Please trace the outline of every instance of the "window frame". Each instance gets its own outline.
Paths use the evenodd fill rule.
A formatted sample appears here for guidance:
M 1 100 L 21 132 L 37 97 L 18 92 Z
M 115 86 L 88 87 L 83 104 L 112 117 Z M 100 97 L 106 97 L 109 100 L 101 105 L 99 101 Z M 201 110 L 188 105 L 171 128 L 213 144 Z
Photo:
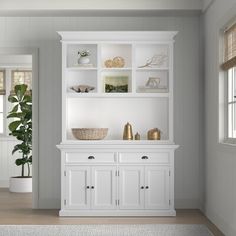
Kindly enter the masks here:
M 6 83 L 6 69 L 2 68 L 0 68 L 0 72 L 3 72 L 4 87 L 6 92 L 5 91 L 5 95 L 3 94 L 4 95 L 0 95 L 1 96 L 3 96 L 3 112 L 0 112 L 1 113 L 3 114 L 3 131 L 4 132 L 0 133 L 0 137 L 2 137 L 6 136 L 6 127 L 7 123 L 6 118 L 6 110 L 7 112 L 6 105 L 7 100 L 6 102 L 7 89 L 6 86 L 7 88 Z
M 234 22 L 230 21 L 230 23 L 229 23 L 220 29 L 219 46 L 219 74 L 218 101 L 219 101 L 218 108 L 219 108 L 218 113 L 218 137 L 219 143 L 234 146 L 235 148 L 236 144 L 236 138 L 230 138 L 229 136 L 228 119 L 229 119 L 228 115 L 229 111 L 228 92 L 228 80 L 229 82 L 228 73 L 229 69 L 225 69 L 224 67 L 227 66 L 225 62 L 225 33 L 230 27 L 235 25 L 236 23 L 234 19 Z
M 229 137 L 229 105 L 232 104 L 236 104 L 236 100 L 231 102 L 230 103 L 228 99 L 229 93 L 229 70 L 225 71 L 225 75 L 224 80 L 225 78 L 225 133 L 224 142 L 230 144 L 235 144 L 236 146 L 236 136 L 235 138 Z M 236 73 L 236 66 L 234 67 L 233 67 Z M 236 74 L 234 74 L 234 77 L 236 77 Z

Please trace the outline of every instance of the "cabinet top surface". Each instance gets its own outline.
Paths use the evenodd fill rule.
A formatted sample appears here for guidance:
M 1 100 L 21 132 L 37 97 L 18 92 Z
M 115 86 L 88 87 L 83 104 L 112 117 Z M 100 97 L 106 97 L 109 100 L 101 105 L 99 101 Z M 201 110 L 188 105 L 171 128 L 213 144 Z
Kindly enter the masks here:
M 175 31 L 59 31 L 58 33 L 61 37 L 61 41 L 93 41 L 107 41 L 111 40 L 116 42 L 118 37 L 119 41 L 125 41 L 123 40 L 132 41 L 172 41 L 177 34 L 179 32 Z
M 60 143 L 60 144 L 56 146 L 60 149 L 67 149 L 88 148 L 94 148 L 92 149 L 101 148 L 122 149 L 122 148 L 127 149 L 125 148 L 132 149 L 176 149 L 180 146 L 173 143 L 164 141 L 156 141 L 144 140 L 136 141 L 138 140 L 133 141 L 117 140 L 99 140 L 89 141 L 83 140 L 79 141 L 75 140 L 76 141 L 71 141 Z

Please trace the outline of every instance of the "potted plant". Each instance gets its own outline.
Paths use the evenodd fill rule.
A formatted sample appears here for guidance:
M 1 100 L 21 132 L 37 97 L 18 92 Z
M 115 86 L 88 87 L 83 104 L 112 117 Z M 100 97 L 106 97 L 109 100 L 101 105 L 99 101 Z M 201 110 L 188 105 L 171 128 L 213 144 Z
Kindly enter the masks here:
M 78 57 L 79 55 L 78 64 L 86 64 L 90 63 L 90 60 L 88 56 L 91 55 L 89 50 L 82 50 L 78 51 Z
M 16 159 L 15 163 L 17 166 L 21 166 L 21 176 L 11 177 L 10 180 L 9 190 L 12 192 L 32 192 L 32 177 L 30 171 L 30 167 L 32 163 L 32 97 L 31 92 L 27 91 L 27 85 L 24 84 L 20 85 L 16 85 L 14 89 L 15 94 L 8 96 L 8 101 L 13 104 L 13 108 L 9 113 L 7 117 L 14 120 L 9 124 L 10 135 L 14 136 L 20 142 L 13 147 L 12 154 L 17 152 L 21 154 L 21 158 Z M 25 170 L 25 166 L 27 166 L 27 176 Z

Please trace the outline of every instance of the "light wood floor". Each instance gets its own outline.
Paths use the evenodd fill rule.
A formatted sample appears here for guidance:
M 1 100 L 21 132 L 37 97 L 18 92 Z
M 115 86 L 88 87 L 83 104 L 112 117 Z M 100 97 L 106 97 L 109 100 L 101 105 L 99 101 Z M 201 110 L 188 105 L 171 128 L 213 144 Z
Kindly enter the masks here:
M 58 210 L 35 210 L 31 209 L 31 194 L 21 194 L 11 193 L 6 189 L 0 188 L 0 224 L 33 224 L 37 225 L 50 224 L 56 225 L 54 224 L 204 224 L 213 232 L 215 236 L 223 236 L 223 234 L 217 229 L 215 225 L 210 222 L 199 210 L 177 210 L 177 217 L 58 217 Z

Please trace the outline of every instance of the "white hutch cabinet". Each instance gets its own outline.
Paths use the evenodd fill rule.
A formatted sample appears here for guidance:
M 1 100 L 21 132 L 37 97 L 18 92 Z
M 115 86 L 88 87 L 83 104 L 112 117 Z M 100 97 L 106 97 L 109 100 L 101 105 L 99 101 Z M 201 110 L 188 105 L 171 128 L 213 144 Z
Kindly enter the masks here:
M 174 152 L 178 146 L 173 143 L 173 50 L 174 38 L 177 32 L 119 32 L 60 32 L 62 47 L 62 142 L 57 146 L 61 151 L 61 205 L 60 216 L 175 216 L 174 201 Z M 71 128 L 109 128 L 107 137 L 102 140 L 76 140 L 72 134 Z M 127 122 L 131 123 L 134 134 L 138 131 L 142 140 L 123 140 L 123 128 Z M 90 62 L 84 66 L 78 65 L 78 53 L 82 50 L 90 50 Z M 153 128 L 159 128 L 161 132 L 161 140 L 147 140 L 147 131 Z M 95 88 L 89 92 L 81 93 L 74 92 L 70 87 L 79 85 L 87 85 Z M 123 65 L 118 67 L 114 64 L 107 66 L 107 61 L 117 57 L 122 61 Z M 121 89 L 116 91 L 107 89 L 107 85 Z

